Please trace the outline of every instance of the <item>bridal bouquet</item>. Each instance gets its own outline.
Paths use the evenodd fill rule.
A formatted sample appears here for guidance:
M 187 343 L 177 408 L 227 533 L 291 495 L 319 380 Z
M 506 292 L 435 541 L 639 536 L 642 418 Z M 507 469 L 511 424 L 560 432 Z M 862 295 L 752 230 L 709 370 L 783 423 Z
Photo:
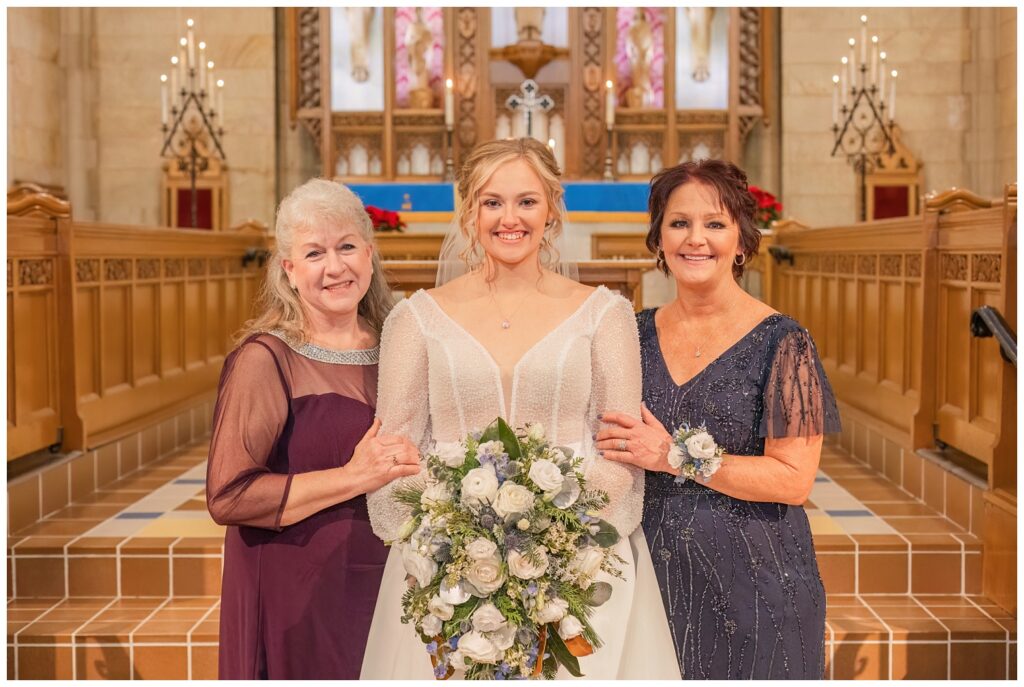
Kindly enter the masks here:
M 411 518 L 404 524 L 398 538 L 406 570 L 414 581 L 403 597 L 403 623 L 414 623 L 434 666 L 435 678 L 445 679 L 462 669 L 466 679 L 554 678 L 559 666 L 580 677 L 578 657 L 592 653 L 601 642 L 588 621 L 591 611 L 611 597 L 611 584 L 594 580 L 601 571 L 620 578 L 623 560 L 611 550 L 620 535 L 596 514 L 609 500 L 603 491 L 587 490 L 580 467 L 582 457 L 574 457 L 569 449 L 549 446 L 539 425 L 528 425 L 517 434 L 500 417 L 487 429 L 452 447 L 439 447 L 427 457 L 427 483 L 398 489 L 395 496 L 413 509 Z

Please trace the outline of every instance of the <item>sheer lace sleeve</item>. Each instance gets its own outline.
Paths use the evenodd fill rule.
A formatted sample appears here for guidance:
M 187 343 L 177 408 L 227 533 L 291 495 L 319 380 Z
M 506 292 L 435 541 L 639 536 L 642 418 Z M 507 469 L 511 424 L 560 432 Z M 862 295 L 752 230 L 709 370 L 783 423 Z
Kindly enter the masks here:
M 592 347 L 593 385 L 593 406 L 595 414 L 607 412 L 623 412 L 639 418 L 642 390 L 639 343 L 635 315 L 629 302 L 619 296 L 614 296 L 597 321 Z M 610 496 L 610 502 L 602 514 L 603 518 L 615 526 L 621 536 L 627 537 L 640 525 L 644 492 L 644 471 L 638 467 L 606 460 L 596 455 L 586 472 L 587 487 L 604 491 Z M 597 431 L 599 424 L 595 417 L 593 431 Z
M 759 436 L 769 438 L 796 437 L 808 437 L 841 431 L 839 415 L 833 392 L 823 369 L 812 339 L 807 331 L 801 328 L 787 332 L 779 343 L 775 353 L 764 394 L 764 409 L 759 429 Z
M 207 505 L 213 519 L 221 525 L 243 525 L 280 530 L 280 520 L 291 483 L 291 475 L 271 472 L 266 463 L 284 427 L 288 412 L 288 394 L 285 380 L 271 349 L 257 340 L 248 340 L 225 361 L 215 409 L 207 472 Z
M 428 366 L 426 341 L 416 314 L 406 299 L 395 306 L 384 325 L 381 337 L 379 370 L 377 415 L 382 421 L 381 433 L 404 436 L 421 449 L 421 456 L 426 452 L 429 436 Z M 401 525 L 408 516 L 408 511 L 394 499 L 393 492 L 397 486 L 415 477 L 407 477 L 395 480 L 367 496 L 369 514 L 374 533 L 385 542 L 395 539 Z

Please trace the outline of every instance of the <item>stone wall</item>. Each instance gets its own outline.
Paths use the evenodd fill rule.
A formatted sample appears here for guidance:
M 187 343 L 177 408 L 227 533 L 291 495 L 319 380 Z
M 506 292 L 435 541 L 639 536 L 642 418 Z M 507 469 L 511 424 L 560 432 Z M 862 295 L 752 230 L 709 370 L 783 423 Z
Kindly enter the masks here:
M 1001 195 L 1002 184 L 1015 178 L 1015 47 L 1016 9 L 926 8 L 874 8 L 867 10 L 869 34 L 877 34 L 888 55 L 890 68 L 899 70 L 896 121 L 902 129 L 904 142 L 924 165 L 924 192 L 963 186 L 987 195 Z M 832 74 L 837 73 L 849 37 L 859 38 L 859 9 L 789 8 L 782 9 L 782 192 L 787 214 L 813 225 L 855 222 L 856 175 L 845 159 L 829 157 L 833 140 L 831 130 Z
M 7 9 L 7 118 L 8 134 L 7 169 L 8 183 L 18 180 L 65 186 L 64 155 L 61 143 L 60 103 L 62 91 L 62 81 L 59 60 L 60 32 L 60 8 L 23 8 Z

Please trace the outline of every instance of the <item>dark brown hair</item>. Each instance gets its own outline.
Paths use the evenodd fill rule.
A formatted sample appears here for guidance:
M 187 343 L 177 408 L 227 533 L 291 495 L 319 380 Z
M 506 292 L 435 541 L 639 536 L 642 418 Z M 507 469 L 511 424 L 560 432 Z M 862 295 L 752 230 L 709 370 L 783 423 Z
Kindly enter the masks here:
M 698 161 L 688 161 L 662 171 L 652 178 L 648 203 L 650 220 L 649 231 L 646 238 L 646 246 L 656 256 L 658 268 L 668 276 L 669 270 L 661 250 L 661 228 L 669 196 L 677 188 L 688 183 L 701 183 L 714 189 L 719 204 L 739 226 L 741 248 L 745 257 L 744 264 L 736 264 L 733 259 L 733 273 L 736 278 L 742 276 L 746 263 L 757 254 L 762 234 L 754 222 L 757 205 L 753 195 L 749 192 L 746 173 L 734 164 L 719 159 L 705 159 Z

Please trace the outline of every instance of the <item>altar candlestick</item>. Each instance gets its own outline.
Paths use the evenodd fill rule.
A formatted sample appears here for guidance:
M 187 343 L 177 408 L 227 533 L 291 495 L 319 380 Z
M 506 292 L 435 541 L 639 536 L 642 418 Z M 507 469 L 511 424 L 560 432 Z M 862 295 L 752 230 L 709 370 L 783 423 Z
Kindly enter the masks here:
M 886 53 L 883 51 L 879 53 L 879 81 L 878 88 L 880 101 L 883 102 L 886 100 L 885 86 L 886 78 Z
M 875 86 L 877 82 L 878 54 L 878 38 L 877 35 L 871 37 L 872 45 L 870 73 L 870 85 Z
M 842 66 L 840 73 L 840 83 L 841 103 L 845 108 L 847 101 L 848 83 L 847 85 L 848 77 L 848 58 L 844 56 L 841 60 Z
M 452 129 L 454 125 L 454 102 L 453 79 L 447 78 L 445 85 L 445 110 L 444 114 L 445 118 L 445 125 L 447 129 Z
M 837 75 L 833 75 L 832 80 L 834 85 L 833 94 L 833 122 L 835 126 L 838 126 L 839 116 L 839 85 L 840 77 Z
M 160 74 L 161 88 L 161 118 L 162 124 L 166 126 L 168 121 L 168 78 L 166 74 Z
M 217 88 L 216 109 L 218 120 L 222 127 L 224 123 L 224 115 L 223 92 L 224 82 L 222 79 L 217 81 Z
M 860 64 L 866 64 L 867 35 L 866 28 L 867 16 L 862 14 L 860 18 L 861 24 L 860 36 L 861 54 Z
M 193 69 L 196 65 L 195 54 L 195 45 L 193 28 L 194 22 L 190 17 L 187 21 L 187 35 L 188 63 L 189 69 Z
M 848 62 L 850 73 L 850 88 L 856 88 L 857 82 L 856 55 L 855 50 L 856 40 L 851 37 L 848 41 L 850 52 Z
M 206 43 L 201 41 L 199 44 L 199 91 L 206 91 L 206 64 L 205 53 Z
M 891 122 L 895 119 L 896 107 L 896 81 L 898 73 L 897 70 L 892 70 L 891 75 L 892 78 L 890 86 L 889 111 L 889 118 Z
M 216 82 L 214 78 L 214 70 L 215 64 L 212 60 L 207 62 L 206 69 L 206 82 L 209 90 L 208 94 L 210 99 L 209 102 L 211 108 L 213 105 L 213 93 Z
M 179 97 L 179 91 L 178 86 L 180 67 L 180 62 L 178 56 L 172 56 L 171 59 L 172 68 L 170 72 L 170 83 L 171 103 L 176 103 Z
M 613 128 L 615 120 L 615 108 L 616 104 L 615 99 L 614 86 L 612 80 L 606 80 L 606 126 L 609 131 Z
M 179 63 L 179 68 L 182 72 L 181 77 L 182 84 L 184 87 L 184 80 L 187 75 L 187 68 L 188 62 L 187 47 L 188 41 L 186 37 L 181 37 L 179 40 L 179 49 L 178 53 Z

